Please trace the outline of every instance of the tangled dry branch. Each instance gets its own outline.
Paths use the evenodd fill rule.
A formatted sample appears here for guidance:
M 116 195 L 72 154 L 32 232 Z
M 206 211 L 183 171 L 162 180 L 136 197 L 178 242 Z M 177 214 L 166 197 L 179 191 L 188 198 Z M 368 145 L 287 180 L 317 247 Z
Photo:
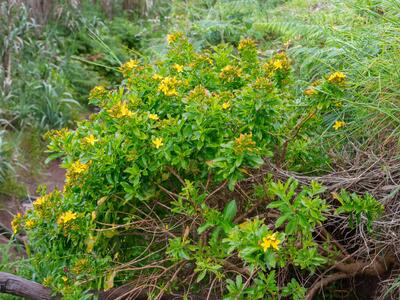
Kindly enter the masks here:
M 294 178 L 304 185 L 308 185 L 312 180 L 321 183 L 326 187 L 326 198 L 331 199 L 333 206 L 335 201 L 331 194 L 343 189 L 362 194 L 368 192 L 381 201 L 385 208 L 385 215 L 374 223 L 374 234 L 366 234 L 362 223 L 355 230 L 348 228 L 347 218 L 334 215 L 328 216 L 328 221 L 319 228 L 319 238 L 331 241 L 340 251 L 339 260 L 329 264 L 315 275 L 300 279 L 308 287 L 307 300 L 311 300 L 324 288 L 336 281 L 345 280 L 359 276 L 378 277 L 384 279 L 389 277 L 390 272 L 398 274 L 400 263 L 400 220 L 398 216 L 400 212 L 400 161 L 396 160 L 375 159 L 366 163 L 321 176 L 307 176 L 285 170 L 267 161 L 261 170 L 249 178 L 237 184 L 233 194 L 226 189 L 226 183 L 223 183 L 212 191 L 208 191 L 209 196 L 207 200 L 209 204 L 218 207 L 220 200 L 232 196 L 238 199 L 251 200 L 251 192 L 255 184 L 261 184 L 266 174 L 271 174 L 277 179 L 284 180 Z M 157 285 L 159 279 L 168 282 L 178 279 L 182 286 L 190 287 L 196 278 L 193 264 L 169 263 L 164 259 L 143 267 L 142 265 L 154 252 L 153 245 L 157 245 L 159 251 L 164 251 L 169 239 L 178 236 L 187 237 L 206 242 L 208 233 L 198 234 L 197 230 L 204 220 L 184 215 L 168 216 L 161 220 L 156 212 L 157 208 L 172 209 L 165 204 L 155 201 L 152 207 L 148 206 L 146 211 L 139 211 L 140 219 L 130 224 L 125 224 L 119 234 L 139 235 L 146 236 L 148 243 L 147 248 L 136 260 L 116 267 L 115 272 L 126 272 L 135 271 L 138 275 L 136 280 L 123 286 L 101 294 L 102 299 L 146 299 L 148 292 L 157 295 L 157 299 L 179 299 L 182 295 L 168 294 L 168 284 L 161 288 Z M 248 218 L 259 216 L 272 223 L 278 216 L 275 211 L 265 209 L 270 199 L 261 199 L 249 209 L 240 209 L 234 223 L 239 223 Z M 224 261 L 223 266 L 226 273 L 239 274 L 247 281 L 251 281 L 252 276 L 247 268 L 233 255 Z M 210 279 L 208 287 L 201 296 L 193 295 L 191 299 L 208 299 L 219 298 L 224 288 L 222 283 L 215 277 Z M 173 201 L 177 199 L 179 191 L 160 187 Z M 285 277 L 290 270 L 286 268 L 280 271 L 280 276 Z M 113 224 L 102 224 L 105 230 Z M 379 292 L 386 292 L 383 285 Z M 159 247 L 162 243 L 166 244 L 164 248 Z M 390 281 L 381 280 L 384 284 Z M 164 224 L 170 224 L 169 228 Z

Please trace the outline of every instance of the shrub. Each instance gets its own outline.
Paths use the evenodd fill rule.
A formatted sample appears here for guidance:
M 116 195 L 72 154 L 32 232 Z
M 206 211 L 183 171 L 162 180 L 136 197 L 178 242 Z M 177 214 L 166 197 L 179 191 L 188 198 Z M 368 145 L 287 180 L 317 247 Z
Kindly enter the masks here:
M 313 232 L 325 219 L 325 212 L 333 209 L 319 196 L 324 189 L 316 183 L 299 189 L 297 182 L 276 183 L 267 178 L 265 183 L 255 188 L 264 210 L 271 211 L 276 215 L 275 227 L 260 216 L 244 221 L 257 203 L 251 187 L 245 191 L 237 183 L 263 164 L 263 159 L 272 156 L 283 158 L 275 149 L 285 146 L 287 127 L 293 125 L 292 117 L 302 115 L 287 108 L 294 100 L 290 83 L 290 59 L 281 51 L 267 60 L 259 59 L 254 40 L 241 40 L 237 51 L 230 46 L 222 45 L 197 53 L 181 33 L 168 35 L 169 50 L 166 59 L 152 64 L 131 60 L 119 68 L 125 79 L 116 89 L 108 90 L 100 86 L 93 89 L 90 95 L 91 103 L 100 107 L 100 112 L 79 123 L 76 131 L 58 130 L 49 134 L 51 159 L 62 157 L 67 176 L 64 191 L 43 192 L 27 215 L 17 217 L 13 222 L 15 231 L 26 229 L 29 237 L 33 263 L 37 276 L 46 285 L 63 294 L 69 299 L 82 299 L 84 291 L 95 289 L 108 289 L 132 280 L 139 286 L 153 286 L 149 293 L 153 296 L 169 291 L 182 291 L 185 284 L 194 293 L 208 280 L 213 284 L 221 280 L 226 299 L 264 299 L 264 294 L 274 297 L 278 294 L 300 300 L 306 292 L 293 277 L 280 289 L 277 284 L 278 269 L 290 264 L 299 269 L 314 272 L 316 268 L 327 263 L 330 258 L 320 253 Z M 313 115 L 324 109 L 342 92 L 343 74 L 335 73 L 315 85 L 319 92 L 309 93 Z M 340 212 L 352 213 L 350 206 Z M 231 275 L 235 271 L 242 275 Z

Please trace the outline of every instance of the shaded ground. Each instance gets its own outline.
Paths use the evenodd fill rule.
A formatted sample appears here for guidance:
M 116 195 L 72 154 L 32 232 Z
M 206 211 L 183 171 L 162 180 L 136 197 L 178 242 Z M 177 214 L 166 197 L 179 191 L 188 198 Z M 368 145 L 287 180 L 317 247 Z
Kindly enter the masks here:
M 65 170 L 59 167 L 60 162 L 58 160 L 54 160 L 47 165 L 42 171 L 40 176 L 35 178 L 31 176 L 27 176 L 21 180 L 26 184 L 28 191 L 29 195 L 34 198 L 38 194 L 36 193 L 38 186 L 42 185 L 46 185 L 49 191 L 55 190 L 53 188 L 63 189 L 64 182 L 65 178 Z
M 63 189 L 64 182 L 65 178 L 65 170 L 59 167 L 60 162 L 56 160 L 49 163 L 43 170 L 40 176 L 23 176 L 20 180 L 26 185 L 29 198 L 25 199 L 26 200 L 17 199 L 14 197 L 4 198 L 0 198 L 0 223 L 10 228 L 10 225 L 14 215 L 19 212 L 23 213 L 32 206 L 32 202 L 37 196 L 36 192 L 39 185 L 47 185 L 49 192 L 57 188 L 61 190 Z M 0 235 L 0 241 L 5 240 Z

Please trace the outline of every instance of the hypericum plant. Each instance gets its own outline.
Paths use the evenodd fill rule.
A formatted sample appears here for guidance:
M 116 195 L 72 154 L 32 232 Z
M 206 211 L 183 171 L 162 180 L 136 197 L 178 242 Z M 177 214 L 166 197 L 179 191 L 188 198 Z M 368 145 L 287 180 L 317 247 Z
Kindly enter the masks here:
M 339 201 L 341 205 L 336 211 L 339 215 L 343 213 L 349 214 L 350 219 L 349 221 L 351 226 L 359 225 L 362 221 L 362 217 L 366 223 L 368 231 L 372 231 L 372 221 L 382 214 L 384 208 L 382 204 L 376 201 L 374 197 L 368 193 L 362 196 L 360 196 L 354 193 L 350 194 L 343 190 L 338 194 L 334 194 L 335 198 Z
M 234 279 L 228 271 L 234 265 L 229 258 L 237 259 L 246 283 L 239 278 L 226 282 L 228 295 L 260 299 L 267 291 L 273 299 L 279 292 L 288 297 L 305 293 L 294 280 L 281 289 L 276 286 L 273 271 L 290 263 L 303 269 L 313 270 L 327 260 L 319 254 L 311 233 L 315 226 L 324 221 L 325 202 L 319 198 L 322 188 L 316 184 L 302 190 L 292 203 L 290 199 L 297 188 L 295 182 L 271 185 L 270 190 L 280 198 L 270 204 L 281 215 L 273 229 L 262 217 L 239 223 L 236 217 L 245 213 L 254 200 L 236 186 L 238 181 L 248 177 L 252 169 L 257 168 L 283 144 L 282 129 L 286 123 L 286 105 L 293 97 L 289 88 L 290 60 L 282 51 L 265 60 L 259 58 L 255 42 L 249 39 L 242 40 L 237 50 L 230 46 L 223 45 L 198 53 L 181 33 L 167 36 L 169 50 L 165 59 L 151 64 L 132 59 L 119 68 L 125 78 L 119 87 L 110 90 L 100 86 L 93 89 L 90 96 L 91 103 L 100 107 L 100 112 L 79 123 L 76 130 L 57 130 L 50 134 L 50 159 L 61 157 L 67 170 L 64 190 L 44 193 L 34 204 L 34 209 L 16 219 L 15 229 L 25 228 L 28 233 L 37 278 L 69 299 L 81 299 L 87 290 L 108 289 L 134 280 L 138 286 L 151 287 L 150 294 L 157 297 L 168 291 L 197 290 L 205 281 Z M 296 215 L 288 220 L 290 212 Z

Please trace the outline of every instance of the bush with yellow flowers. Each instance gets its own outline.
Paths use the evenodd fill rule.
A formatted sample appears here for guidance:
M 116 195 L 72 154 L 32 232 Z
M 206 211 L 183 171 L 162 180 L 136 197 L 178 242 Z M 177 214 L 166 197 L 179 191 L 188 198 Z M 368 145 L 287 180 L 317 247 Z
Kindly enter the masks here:
M 165 59 L 150 64 L 137 60 L 130 60 L 119 68 L 125 79 L 114 89 L 95 87 L 90 96 L 91 103 L 102 109 L 87 120 L 80 122 L 75 130 L 58 130 L 50 134 L 49 159 L 61 158 L 67 171 L 64 191 L 45 192 L 34 204 L 34 209 L 14 222 L 15 230 L 25 229 L 28 233 L 30 254 L 37 278 L 67 299 L 90 299 L 90 291 L 111 289 L 132 282 L 131 294 L 144 290 L 150 299 L 158 299 L 163 294 L 208 294 L 227 299 L 276 299 L 279 295 L 293 299 L 302 299 L 305 291 L 293 274 L 279 281 L 279 269 L 291 267 L 300 272 L 313 272 L 331 258 L 321 254 L 312 233 L 324 220 L 328 205 L 318 195 L 324 190 L 317 184 L 302 189 L 295 201 L 290 201 L 299 188 L 293 181 L 285 184 L 268 181 L 268 192 L 253 192 L 266 190 L 264 182 L 255 189 L 252 182 L 242 185 L 256 169 L 263 165 L 265 158 L 282 157 L 275 152 L 285 143 L 288 118 L 294 114 L 287 108 L 294 98 L 290 83 L 290 60 L 283 51 L 267 59 L 259 58 L 255 42 L 248 39 L 241 41 L 237 50 L 230 46 L 223 45 L 198 53 L 181 33 L 168 35 L 168 53 Z M 332 85 L 339 91 L 345 79 L 341 74 L 335 73 L 325 80 L 326 88 Z M 305 91 L 310 98 L 322 93 L 316 86 Z M 267 223 L 271 218 L 276 220 L 275 225 Z M 325 96 L 319 103 L 327 101 Z

